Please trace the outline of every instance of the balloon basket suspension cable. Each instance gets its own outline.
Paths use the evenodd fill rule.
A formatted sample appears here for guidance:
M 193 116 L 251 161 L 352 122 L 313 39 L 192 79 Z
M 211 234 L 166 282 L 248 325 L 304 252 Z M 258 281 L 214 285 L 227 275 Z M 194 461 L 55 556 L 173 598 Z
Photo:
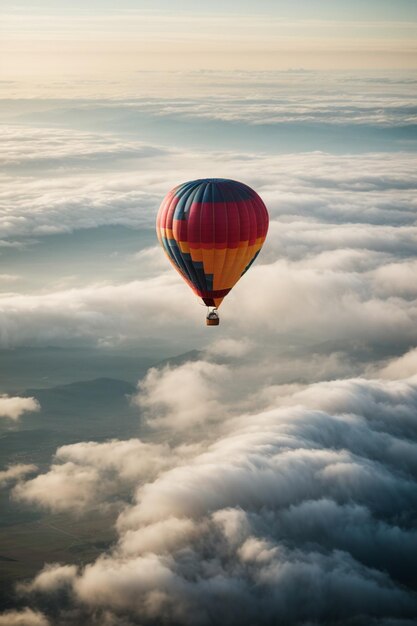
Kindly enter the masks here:
M 210 310 L 210 307 L 207 307 L 206 325 L 209 326 L 218 326 L 220 321 L 219 316 L 217 312 L 217 308 L 215 306 L 214 308 Z

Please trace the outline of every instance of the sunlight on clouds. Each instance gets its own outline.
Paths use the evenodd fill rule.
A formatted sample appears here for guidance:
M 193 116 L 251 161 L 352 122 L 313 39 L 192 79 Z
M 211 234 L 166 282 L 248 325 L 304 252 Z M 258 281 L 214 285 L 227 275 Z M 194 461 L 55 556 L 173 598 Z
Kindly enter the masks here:
M 36 465 L 30 464 L 17 464 L 9 466 L 6 470 L 0 471 L 0 487 L 1 487 L 15 481 L 17 481 L 29 474 L 34 473 L 38 469 Z
M 16 421 L 26 412 L 40 411 L 40 404 L 34 397 L 26 397 L 10 396 L 6 394 L 0 394 L 0 418 L 7 418 L 11 420 Z
M 0 626 L 50 626 L 51 622 L 40 612 L 31 610 L 30 608 L 25 608 L 21 610 L 14 610 L 8 611 L 0 615 Z
M 72 501 L 73 473 L 66 473 L 66 459 L 71 457 L 80 475 L 87 470 L 95 473 L 98 490 L 91 490 L 86 499 L 80 499 L 80 514 L 98 506 L 97 496 L 116 491 L 126 492 L 122 484 L 136 476 L 137 484 L 133 502 L 127 500 L 117 520 L 118 542 L 112 549 L 84 567 L 49 564 L 31 582 L 20 586 L 20 593 L 34 602 L 59 591 L 73 602 L 73 620 L 87 614 L 94 624 L 94 616 L 108 610 L 115 620 L 128 615 L 150 624 L 162 618 L 169 624 L 202 624 L 220 623 L 227 609 L 229 624 L 251 624 L 256 614 L 267 624 L 270 616 L 280 615 L 293 625 L 313 616 L 320 621 L 334 615 L 336 609 L 330 597 L 337 597 L 337 615 L 349 620 L 353 615 L 412 617 L 417 611 L 414 595 L 403 585 L 412 575 L 417 545 L 416 532 L 405 522 L 412 517 L 417 498 L 414 479 L 417 475 L 415 413 L 417 398 L 415 380 L 383 384 L 376 380 L 356 379 L 323 383 L 300 390 L 286 388 L 280 408 L 272 398 L 264 410 L 235 416 L 232 404 L 223 406 L 224 417 L 199 434 L 199 445 L 186 445 L 195 433 L 184 431 L 181 446 L 166 445 L 162 456 L 159 444 L 148 444 L 145 465 L 141 453 L 128 456 L 129 474 L 117 472 L 127 461 L 116 449 L 130 444 L 131 451 L 144 445 L 140 441 L 66 445 L 64 455 L 58 451 L 61 464 L 53 465 L 47 473 L 21 484 L 14 492 L 21 499 L 45 507 L 56 506 L 65 511 Z M 53 481 L 62 476 L 57 501 L 54 487 L 35 492 L 36 481 Z M 197 364 L 188 363 L 171 371 L 181 379 L 181 373 Z M 184 393 L 189 395 L 189 406 L 195 406 L 192 387 L 184 384 Z M 174 426 L 187 403 L 167 418 Z M 218 383 L 219 393 L 225 393 L 228 383 L 226 376 Z M 169 371 L 160 376 L 162 394 Z M 86 444 L 96 448 L 92 456 L 86 454 Z M 156 392 L 152 401 L 158 409 L 159 398 Z M 398 509 L 405 524 L 398 525 Z

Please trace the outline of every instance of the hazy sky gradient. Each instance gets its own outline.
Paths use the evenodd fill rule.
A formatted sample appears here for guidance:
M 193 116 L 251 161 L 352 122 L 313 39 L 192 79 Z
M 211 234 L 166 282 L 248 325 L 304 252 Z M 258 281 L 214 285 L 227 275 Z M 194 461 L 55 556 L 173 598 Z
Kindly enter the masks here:
M 111 2 L 73 3 L 54 2 L 26 3 L 3 3 L 1 49 L 3 79 L 33 83 L 33 79 L 94 77 L 118 78 L 125 72 L 129 75 L 138 70 L 154 70 L 243 69 L 284 70 L 293 68 L 322 69 L 417 68 L 417 15 L 415 2 L 330 2 L 304 1 L 295 3 L 281 2 L 212 2 L 208 4 L 189 2 L 129 2 L 125 1 L 116 6 Z

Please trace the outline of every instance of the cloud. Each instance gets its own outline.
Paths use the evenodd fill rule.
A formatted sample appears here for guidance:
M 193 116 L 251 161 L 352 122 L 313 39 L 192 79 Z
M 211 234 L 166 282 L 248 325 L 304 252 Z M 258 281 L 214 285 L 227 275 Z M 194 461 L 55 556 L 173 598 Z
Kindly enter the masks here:
M 24 476 L 37 470 L 37 466 L 30 464 L 16 464 L 14 465 L 10 465 L 6 470 L 0 471 L 0 487 L 16 480 L 23 478 Z
M 16 281 L 20 279 L 20 276 L 13 274 L 0 274 L 0 281 L 6 282 L 7 283 Z
M 211 563 L 212 577 L 208 579 L 200 576 L 210 563 L 204 562 L 199 566 L 191 553 L 190 559 L 196 570 L 197 577 L 193 580 L 181 576 L 181 565 L 178 572 L 173 572 L 168 561 L 154 556 L 147 556 L 127 561 L 101 560 L 94 568 L 87 568 L 85 574 L 76 584 L 76 593 L 89 606 L 106 605 L 119 612 L 127 609 L 147 623 L 155 624 L 162 619 L 168 623 L 193 624 L 211 624 L 215 623 L 250 624 L 255 619 L 262 623 L 270 623 L 276 616 L 285 615 L 288 623 L 296 623 L 308 619 L 329 619 L 346 615 L 349 611 L 340 608 L 340 602 L 349 597 L 350 613 L 361 615 L 383 615 L 394 610 L 406 614 L 412 610 L 412 604 L 403 591 L 392 587 L 384 576 L 378 576 L 353 563 L 343 554 L 328 556 L 317 554 L 304 555 L 292 554 L 283 549 L 279 550 L 271 544 L 248 537 L 235 551 L 235 578 L 227 568 L 228 564 Z M 322 600 L 324 593 L 329 600 L 324 607 Z M 255 586 L 262 594 L 256 595 Z M 295 603 L 296 595 L 301 602 Z
M 152 223 L 161 198 L 167 192 L 161 184 L 164 179 L 159 170 L 175 154 L 171 149 L 146 145 L 140 142 L 120 139 L 109 133 L 97 134 L 71 130 L 5 126 L 6 139 L 0 152 L 0 161 L 3 165 L 3 174 L 0 178 L 0 238 L 23 237 L 68 232 L 78 228 L 91 228 L 105 224 L 119 224 L 137 227 Z M 154 209 L 149 219 L 149 207 Z M 140 178 L 137 172 L 138 165 L 141 171 Z
M 195 524 L 191 519 L 170 517 L 166 519 L 162 519 L 154 524 L 137 529 L 127 529 L 121 538 L 118 549 L 118 552 L 124 557 L 135 557 L 152 553 L 160 554 L 163 553 L 171 553 L 179 549 L 187 546 L 191 539 L 200 533 Z
M 8 611 L 0 615 L 0 626 L 49 626 L 50 622 L 44 615 L 37 611 L 33 611 L 29 607 L 21 610 L 14 610 Z
M 188 308 L 183 305 L 184 299 L 189 295 L 190 302 L 194 302 L 192 295 L 187 293 L 187 288 L 173 271 L 152 278 L 121 284 L 94 284 L 84 288 L 76 288 L 41 294 L 3 294 L 0 298 L 0 344 L 4 347 L 12 347 L 18 345 L 51 345 L 82 340 L 93 345 L 104 339 L 109 343 L 118 344 L 130 341 L 135 336 L 143 339 L 156 337 L 158 328 L 165 328 L 164 335 L 172 335 L 172 328 L 176 325 L 183 327 L 189 321 L 198 319 L 198 308 Z M 173 343 L 181 344 L 181 337 L 173 335 Z M 169 309 L 166 302 L 170 302 Z
M 222 338 L 214 341 L 208 346 L 207 351 L 208 355 L 220 356 L 234 358 L 239 358 L 248 354 L 253 346 L 249 340 L 245 338 L 241 339 Z
M 97 497 L 96 491 L 100 483 L 100 479 L 96 468 L 81 468 L 70 462 L 59 466 L 53 466 L 51 472 L 35 477 L 29 482 L 16 486 L 13 492 L 15 500 L 23 500 L 35 504 L 40 502 L 54 511 L 76 511 L 85 509 L 86 504 Z
M 380 262 L 380 270 L 375 274 L 372 254 L 369 272 L 361 267 L 353 270 L 350 259 L 341 261 L 339 255 L 333 268 L 330 254 L 327 258 L 330 267 L 323 268 L 323 256 L 316 267 L 311 258 L 300 261 L 279 260 L 254 266 L 230 294 L 221 310 L 222 322 L 233 342 L 241 342 L 243 333 L 247 343 L 264 341 L 266 351 L 278 344 L 287 348 L 297 338 L 309 344 L 336 341 L 349 352 L 353 347 L 345 342 L 379 347 L 382 357 L 384 348 L 388 354 L 400 352 L 417 341 L 417 305 L 411 287 L 405 294 L 398 275 L 406 282 L 410 264 L 397 264 L 397 279 L 381 283 L 384 265 Z M 5 294 L 0 297 L 1 344 L 4 348 L 19 345 L 64 345 L 73 341 L 96 345 L 103 341 L 115 345 L 137 344 L 157 338 L 179 352 L 209 343 L 200 308 L 192 292 L 172 269 L 150 278 L 121 284 L 101 284 L 40 294 Z
M 0 162 L 3 168 L 29 165 L 32 172 L 38 167 L 52 168 L 82 166 L 90 166 L 98 163 L 103 159 L 116 159 L 133 158 L 137 159 L 148 158 L 166 153 L 167 151 L 153 146 L 149 146 L 137 141 L 124 141 L 109 133 L 92 133 L 59 128 L 49 128 L 45 133 L 45 129 L 28 126 L 4 126 L 4 139 L 0 151 Z
M 27 412 L 40 411 L 40 404 L 34 397 L 22 397 L 16 396 L 14 397 L 4 394 L 0 396 L 0 416 L 15 421 L 19 419 L 21 415 Z
M 376 293 L 381 292 L 385 294 L 395 295 L 406 298 L 417 298 L 417 260 L 407 261 L 408 262 L 388 264 L 376 269 L 374 273 L 375 281 L 375 289 Z
M 376 419 L 382 423 L 385 430 L 398 433 L 403 436 L 413 435 L 415 426 L 414 409 L 417 402 L 416 387 L 416 376 L 407 379 L 395 381 L 358 379 L 325 381 L 310 385 L 303 386 L 299 385 L 265 388 L 264 393 L 273 394 L 270 402 L 286 406 L 295 405 L 307 406 L 316 409 L 339 413 L 342 409 L 346 413 L 365 416 L 367 420 Z M 392 412 L 397 413 L 397 420 L 392 423 L 391 416 Z
M 145 188 L 146 175 L 139 181 L 135 173 L 100 174 L 94 169 L 90 174 L 69 173 L 52 176 L 47 171 L 44 177 L 31 178 L 26 176 L 4 175 L 0 182 L 1 203 L 0 210 L 0 237 L 5 238 L 38 236 L 69 232 L 77 229 L 116 224 L 126 226 L 140 227 L 153 225 L 158 206 L 167 189 L 150 181 L 152 174 L 148 176 L 148 183 Z M 14 210 L 10 210 L 12 203 Z
M 102 614 L 115 621 L 125 619 L 146 624 L 197 624 L 228 623 L 232 624 L 269 623 L 278 619 L 289 624 L 312 623 L 377 623 L 411 621 L 417 617 L 417 603 L 413 590 L 414 563 L 417 556 L 417 535 L 413 523 L 417 501 L 417 423 L 417 383 L 415 378 L 399 381 L 360 378 L 316 383 L 257 387 L 256 409 L 239 413 L 228 389 L 231 371 L 240 378 L 239 367 L 201 360 L 151 371 L 141 389 L 147 409 L 161 416 L 161 429 L 155 432 L 164 443 L 139 441 L 75 444 L 58 449 L 56 462 L 47 473 L 19 485 L 14 491 L 30 503 L 37 479 L 47 477 L 49 482 L 37 491 L 36 503 L 49 508 L 56 492 L 61 494 L 60 510 L 74 508 L 74 499 L 69 491 L 65 505 L 66 485 L 87 483 L 69 472 L 64 481 L 54 486 L 52 479 L 66 473 L 69 464 L 96 472 L 95 485 L 86 499 L 81 492 L 79 512 L 91 510 L 99 502 L 110 502 L 114 493 L 125 493 L 116 524 L 118 542 L 106 553 L 80 569 L 64 565 L 50 565 L 21 590 L 43 609 L 51 593 L 67 593 L 75 618 L 93 622 Z M 210 402 L 219 402 L 217 420 L 200 429 L 199 405 L 195 401 L 195 389 Z M 166 443 L 166 433 L 180 422 L 193 405 L 197 418 Z M 179 388 L 183 384 L 178 401 L 171 391 Z M 241 394 L 249 396 L 254 392 L 241 386 Z M 213 375 L 217 377 L 213 395 Z
M 417 348 L 415 348 L 400 357 L 392 360 L 384 367 L 379 371 L 379 375 L 384 378 L 393 379 L 391 378 L 397 379 L 406 378 L 417 374 Z
M 18 500 L 45 507 L 55 512 L 62 511 L 80 513 L 102 507 L 117 507 L 129 497 L 129 490 L 140 481 L 158 473 L 175 462 L 175 456 L 171 458 L 168 446 L 148 444 L 135 439 L 124 441 L 111 441 L 101 444 L 94 442 L 83 442 L 59 448 L 56 453 L 56 464 L 52 465 L 50 471 L 18 485 L 13 489 L 13 497 Z
M 47 564 L 34 580 L 28 583 L 20 583 L 18 587 L 21 593 L 35 592 L 46 593 L 52 593 L 55 591 L 60 590 L 64 587 L 71 584 L 77 573 L 77 566 L 71 565 Z
M 415 299 L 403 298 L 398 295 L 398 284 L 393 284 L 391 293 L 377 296 L 373 275 L 361 272 L 345 271 L 330 267 L 325 269 L 310 267 L 310 262 L 294 263 L 282 259 L 270 264 L 254 266 L 228 297 L 228 313 L 235 321 L 235 325 L 250 336 L 256 332 L 256 337 L 281 333 L 291 337 L 296 336 L 310 342 L 337 341 L 342 342 L 348 339 L 381 346 L 386 342 L 403 346 L 416 342 L 415 328 L 417 311 Z
M 317 123 L 339 126 L 345 125 L 376 126 L 386 128 L 416 123 L 416 111 L 414 105 L 400 96 L 396 98 L 389 94 L 370 95 L 365 104 L 362 94 L 352 93 L 342 95 L 321 93 L 320 96 L 304 91 L 302 95 L 292 90 L 289 84 L 285 85 L 284 73 L 264 74 L 263 94 L 257 93 L 250 94 L 243 101 L 242 96 L 221 96 L 199 99 L 190 96 L 179 99 L 166 98 L 162 100 L 146 100 L 131 102 L 124 105 L 130 112 L 143 113 L 163 118 L 172 117 L 190 120 L 207 120 L 240 123 L 250 126 Z M 280 98 L 268 98 L 265 93 L 268 80 L 271 80 L 271 91 L 281 82 Z M 212 80 L 229 77 L 234 78 L 223 72 L 223 76 L 212 74 Z M 313 78 L 306 73 L 298 82 L 308 82 Z M 248 74 L 246 79 L 251 80 L 248 87 L 256 83 L 256 77 Z M 275 86 L 272 82 L 274 77 L 276 81 Z
M 140 268 L 145 271 L 148 276 L 156 275 L 162 273 L 167 269 L 166 256 L 162 254 L 159 245 L 157 246 L 147 247 L 134 254 L 133 258 Z
M 224 383 L 229 376 L 228 370 L 222 365 L 200 361 L 193 361 L 175 369 L 168 366 L 161 371 L 155 368 L 150 369 L 147 375 L 139 384 L 139 392 L 134 398 L 134 402 L 140 407 L 150 411 L 149 420 L 154 427 L 164 427 L 178 429 L 186 429 L 220 419 L 222 414 L 222 409 L 217 397 L 220 382 Z
M 29 84 L 4 84 L 7 96 L 24 93 L 24 104 L 16 100 L 8 107 L 3 105 L 12 121 L 20 118 L 41 120 L 50 119 L 57 110 L 64 109 L 67 116 L 74 112 L 83 121 L 93 115 L 102 120 L 107 110 L 110 114 L 106 121 L 133 119 L 136 123 L 144 117 L 192 121 L 217 121 L 246 124 L 245 135 L 249 135 L 251 126 L 326 124 L 327 127 L 349 125 L 364 129 L 369 126 L 386 129 L 415 123 L 415 79 L 413 73 L 399 72 L 394 76 L 392 72 L 323 72 L 297 67 L 297 59 L 285 60 L 283 65 L 293 65 L 288 71 L 269 71 L 264 68 L 255 71 L 233 68 L 225 72 L 225 55 L 221 55 L 223 71 L 210 70 L 182 71 L 138 71 L 137 64 L 131 73 L 119 74 L 110 81 L 96 76 L 94 81 L 79 79 L 63 80 L 61 75 L 59 82 L 52 77 L 43 84 L 32 84 L 31 103 L 27 104 Z M 56 102 L 57 91 L 63 103 Z M 72 99 L 70 107 L 65 101 L 67 97 Z M 33 101 L 35 93 L 42 99 Z M 322 86 L 317 94 L 317 83 Z M 250 26 L 253 35 L 253 19 Z M 218 32 L 218 21 L 214 28 Z
M 175 185 L 185 180 L 217 175 L 242 180 L 255 188 L 265 200 L 273 220 L 291 229 L 291 221 L 306 222 L 314 230 L 314 221 L 339 225 L 344 222 L 346 228 L 360 224 L 410 226 L 414 225 L 416 204 L 415 191 L 417 183 L 413 153 L 377 153 L 337 156 L 320 152 L 301 152 L 294 154 L 266 154 L 246 148 L 246 152 L 225 148 L 221 150 L 201 150 L 148 145 L 106 133 L 90 133 L 52 128 L 6 127 L 8 139 L 0 156 L 9 165 L 0 179 L 0 237 L 9 240 L 18 237 L 39 236 L 110 224 L 118 224 L 133 228 L 153 228 L 157 210 L 165 194 Z M 361 237 L 369 237 L 369 229 Z M 381 246 L 385 239 L 380 237 Z

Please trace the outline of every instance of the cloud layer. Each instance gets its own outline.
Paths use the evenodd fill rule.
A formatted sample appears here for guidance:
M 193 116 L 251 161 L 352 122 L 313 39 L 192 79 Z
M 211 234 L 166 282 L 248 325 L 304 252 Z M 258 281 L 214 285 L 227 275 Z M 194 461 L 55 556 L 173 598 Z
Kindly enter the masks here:
M 11 129 L 3 158 L 15 164 L 7 175 L 1 231 L 4 245 L 36 245 L 28 236 L 42 237 L 42 245 L 47 247 L 47 235 L 113 224 L 123 225 L 152 235 L 157 206 L 168 189 L 182 179 L 217 174 L 220 166 L 225 176 L 243 179 L 258 190 L 270 210 L 271 222 L 268 240 L 256 265 L 227 298 L 222 309 L 230 340 L 237 341 L 245 334 L 249 342 L 263 340 L 267 347 L 271 337 L 288 348 L 295 337 L 307 336 L 310 343 L 357 341 L 363 345 L 378 346 L 383 356 L 402 353 L 416 341 L 416 271 L 415 251 L 417 246 L 415 156 L 411 153 L 336 156 L 322 153 L 304 153 L 281 156 L 244 153 L 197 153 L 146 146 L 108 135 L 55 130 Z M 73 341 L 101 345 L 129 345 L 157 335 L 173 351 L 204 345 L 208 339 L 196 322 L 194 336 L 190 338 L 190 320 L 196 321 L 201 312 L 191 292 L 179 279 L 156 246 L 125 259 L 126 273 L 136 263 L 145 280 L 123 282 L 123 263 L 115 283 L 104 272 L 94 283 L 72 289 L 48 287 L 47 276 L 40 291 L 3 294 L 0 299 L 1 345 L 63 345 Z M 40 168 L 36 177 L 26 174 L 25 161 Z M 102 155 L 111 160 L 111 171 L 102 170 Z
M 6 140 L 0 154 L 0 158 L 5 167 L 0 180 L 0 239 L 11 240 L 24 236 L 36 236 L 110 224 L 119 224 L 136 228 L 153 227 L 157 209 L 163 197 L 171 187 L 184 180 L 219 175 L 242 180 L 255 187 L 264 199 L 273 219 L 292 228 L 302 228 L 304 222 L 335 224 L 375 226 L 409 226 L 414 224 L 416 176 L 415 171 L 415 157 L 413 153 L 348 155 L 336 156 L 320 153 L 273 155 L 245 152 L 187 150 L 148 145 L 109 133 L 91 133 L 68 130 L 5 126 Z M 365 244 L 370 234 L 365 231 L 362 236 Z
M 261 194 L 271 214 L 270 233 L 258 261 L 224 302 L 216 336 L 202 324 L 205 312 L 148 237 L 139 250 L 120 252 L 127 268 L 141 267 L 139 279 L 124 271 L 108 277 L 105 268 L 91 280 L 75 276 L 74 289 L 45 282 L 29 291 L 12 268 L 2 275 L 9 291 L 0 295 L 0 347 L 89 345 L 135 349 L 162 345 L 167 356 L 197 350 L 188 361 L 149 369 L 130 401 L 141 414 L 141 434 L 128 440 L 78 442 L 58 448 L 48 470 L 17 462 L 0 472 L 2 484 L 16 482 L 11 495 L 18 504 L 65 516 L 110 515 L 115 521 L 116 542 L 89 564 L 49 563 L 32 580 L 20 581 L 15 593 L 18 610 L 0 615 L 0 624 L 40 626 L 186 626 L 287 624 L 291 626 L 411 626 L 417 621 L 417 598 L 415 589 L 417 485 L 417 244 L 415 155 L 411 152 L 334 155 L 321 152 L 282 154 L 166 148 L 122 135 L 20 126 L 9 128 L 1 156 L 5 163 L 0 218 L 0 250 L 46 250 L 53 236 L 89 228 L 122 225 L 144 236 L 152 234 L 157 205 L 170 187 L 184 180 L 220 174 L 245 181 Z M 346 98 L 311 94 L 312 78 L 301 72 L 295 81 L 310 93 L 309 99 L 277 101 L 276 75 L 257 76 L 272 98 L 250 97 L 182 100 L 101 102 L 84 107 L 111 116 L 116 110 L 194 125 L 192 121 L 247 126 L 252 131 L 268 124 L 319 122 L 324 117 L 333 128 L 346 123 L 392 129 L 413 122 L 414 110 L 408 100 L 414 84 L 368 84 L 368 99 L 353 94 L 345 75 Z M 39 406 L 35 398 L 1 396 L 0 413 L 10 421 Z M 231 89 L 241 90 L 245 74 L 233 77 Z M 196 79 L 198 84 L 220 79 L 210 74 Z M 52 266 L 60 252 L 46 258 Z M 403 100 L 393 95 L 400 88 Z
M 200 361 L 161 371 L 157 381 L 152 371 L 138 392 L 143 404 L 156 410 L 154 427 L 158 425 L 161 402 L 173 411 L 164 415 L 162 437 L 168 424 L 175 430 L 182 416 L 188 427 L 176 445 L 136 440 L 98 444 L 76 444 L 59 449 L 56 464 L 45 474 L 20 484 L 14 492 L 19 499 L 58 511 L 85 512 L 107 506 L 118 493 L 120 512 L 116 523 L 119 539 L 113 550 L 83 568 L 57 565 L 48 567 L 20 591 L 45 611 L 50 594 L 66 592 L 80 615 L 94 624 L 104 613 L 111 623 L 172 624 L 268 624 L 278 619 L 293 624 L 329 622 L 343 624 L 389 619 L 417 619 L 417 599 L 412 589 L 417 546 L 417 535 L 413 523 L 417 502 L 417 421 L 417 379 L 386 383 L 379 380 L 352 379 L 270 389 L 263 410 L 236 415 L 233 402 L 212 408 L 215 419 L 195 431 L 199 409 L 189 377 L 196 377 L 206 406 L 228 395 L 227 371 L 212 386 L 213 363 Z M 184 381 L 182 396 L 189 395 L 189 406 L 168 392 L 175 379 Z M 187 411 L 194 404 L 197 417 L 191 426 Z M 73 485 L 84 485 L 75 505 Z

